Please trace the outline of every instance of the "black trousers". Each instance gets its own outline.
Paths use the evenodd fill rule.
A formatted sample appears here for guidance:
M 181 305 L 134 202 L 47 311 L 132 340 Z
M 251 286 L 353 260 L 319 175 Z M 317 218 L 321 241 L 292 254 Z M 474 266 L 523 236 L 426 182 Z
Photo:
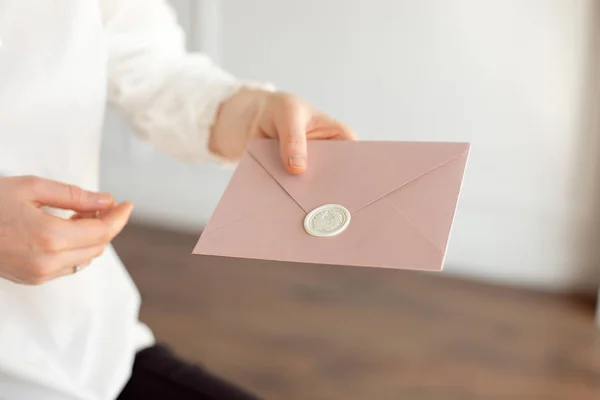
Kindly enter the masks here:
M 121 393 L 117 400 L 145 400 L 149 399 L 182 400 L 257 400 L 259 399 L 210 374 L 199 367 L 185 362 L 177 358 L 170 349 L 162 345 L 156 345 L 139 352 L 135 359 L 131 377 Z

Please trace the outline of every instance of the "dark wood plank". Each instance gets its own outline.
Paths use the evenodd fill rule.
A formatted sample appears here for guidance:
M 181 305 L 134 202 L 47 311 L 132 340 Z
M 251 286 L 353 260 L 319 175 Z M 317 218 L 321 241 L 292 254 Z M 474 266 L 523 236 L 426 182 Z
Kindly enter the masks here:
M 593 324 L 594 298 L 542 293 L 465 281 L 436 274 L 362 268 L 300 265 L 194 256 L 190 254 L 198 236 L 136 226 L 127 228 L 115 241 L 115 246 L 139 287 L 144 301 L 140 317 L 152 327 L 158 339 L 170 343 L 180 354 L 269 399 L 305 400 L 310 399 L 436 400 L 469 399 L 512 400 L 553 399 L 600 399 L 600 333 Z

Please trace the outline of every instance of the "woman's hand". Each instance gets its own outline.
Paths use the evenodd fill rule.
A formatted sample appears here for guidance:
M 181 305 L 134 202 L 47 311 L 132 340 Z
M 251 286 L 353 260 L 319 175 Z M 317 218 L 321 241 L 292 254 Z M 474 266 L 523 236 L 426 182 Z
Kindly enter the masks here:
M 55 278 L 73 273 L 75 266 L 84 266 L 100 255 L 115 236 L 120 232 L 127 222 L 132 210 L 131 203 L 116 204 L 110 194 L 87 192 L 77 187 L 35 177 L 10 177 L 0 179 L 0 277 L 5 278 L 17 283 L 32 284 L 40 284 Z M 40 207 L 45 206 L 75 211 L 82 215 L 98 213 L 98 218 L 75 218 L 68 220 L 53 216 Z
M 227 159 L 236 160 L 241 157 L 250 139 L 258 137 L 280 139 L 280 149 L 282 160 L 288 171 L 295 174 L 305 172 L 307 164 L 307 140 L 316 139 L 348 139 L 353 140 L 357 137 L 350 128 L 317 110 L 299 98 L 290 94 L 250 89 L 243 89 L 221 105 L 211 136 L 209 147 L 212 152 Z

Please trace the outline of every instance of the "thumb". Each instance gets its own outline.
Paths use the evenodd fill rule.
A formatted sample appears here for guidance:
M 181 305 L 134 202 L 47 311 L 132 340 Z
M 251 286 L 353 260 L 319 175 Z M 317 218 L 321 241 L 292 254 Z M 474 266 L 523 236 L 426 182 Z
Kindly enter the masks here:
M 88 212 L 106 209 L 111 207 L 114 203 L 114 198 L 109 193 L 101 193 L 84 190 L 77 186 L 58 182 L 41 178 L 33 177 L 35 178 L 26 178 L 25 185 L 28 190 L 30 200 L 35 202 L 41 206 L 46 206 L 80 212 Z
M 276 128 L 277 129 L 280 143 L 280 151 L 283 163 L 288 171 L 293 174 L 301 174 L 307 169 L 307 146 L 306 129 L 309 118 L 302 109 L 296 108 L 283 113 L 285 117 L 278 121 Z

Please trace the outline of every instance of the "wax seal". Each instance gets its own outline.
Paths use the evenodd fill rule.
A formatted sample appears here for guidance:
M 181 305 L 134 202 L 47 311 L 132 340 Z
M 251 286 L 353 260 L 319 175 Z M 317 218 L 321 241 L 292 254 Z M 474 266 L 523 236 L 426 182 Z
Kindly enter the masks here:
M 350 222 L 351 216 L 350 212 L 344 206 L 333 204 L 328 204 L 319 207 L 311 211 L 306 217 L 304 221 L 304 225 L 306 232 L 313 236 L 320 237 L 328 237 L 335 236 L 344 231 Z

